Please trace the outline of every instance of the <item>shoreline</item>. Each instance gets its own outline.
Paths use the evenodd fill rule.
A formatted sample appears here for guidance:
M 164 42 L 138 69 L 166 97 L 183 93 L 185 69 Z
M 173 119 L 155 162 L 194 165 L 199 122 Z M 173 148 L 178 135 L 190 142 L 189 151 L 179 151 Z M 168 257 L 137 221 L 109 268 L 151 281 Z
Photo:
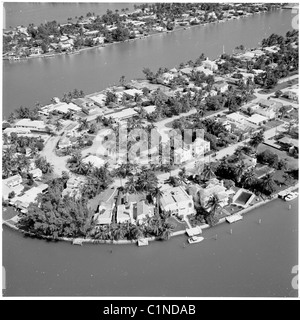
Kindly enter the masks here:
M 31 237 L 40 240 L 59 242 L 57 241 L 71 242 L 71 243 L 75 240 L 79 241 L 83 244 L 112 244 L 116 245 L 127 244 L 137 244 L 138 240 L 101 240 L 88 238 L 75 238 L 59 237 L 55 238 L 52 236 L 43 236 L 45 235 L 37 236 L 30 232 L 25 231 L 20 229 L 13 224 L 9 223 L 8 221 L 2 221 L 2 225 L 3 224 L 12 229 L 21 233 L 25 236 Z M 243 209 L 235 213 L 236 214 L 243 215 L 268 203 L 278 198 L 278 191 L 269 199 L 265 200 Z M 199 226 L 202 231 L 206 229 L 211 229 L 222 224 L 226 223 L 226 217 L 221 218 L 215 226 L 210 226 L 206 224 Z M 177 236 L 186 234 L 186 230 L 182 230 L 174 232 L 170 235 L 170 239 Z M 164 241 L 157 237 L 147 237 L 139 239 L 139 240 L 156 241 Z M 298 183 L 294 185 L 280 191 L 280 192 L 289 190 L 291 192 L 299 188 Z
M 160 32 L 159 31 L 148 35 L 144 36 L 137 37 L 133 39 L 128 39 L 124 41 L 118 41 L 110 43 L 102 44 L 97 45 L 92 47 L 87 47 L 76 50 L 75 53 L 70 53 L 64 52 L 47 54 L 25 57 L 17 59 L 8 59 L 2 58 L 3 61 L 16 62 L 22 61 L 26 61 L 30 59 L 45 58 L 53 58 L 64 55 L 66 56 L 71 55 L 69 56 L 80 54 L 81 52 L 90 50 L 94 49 L 105 48 L 112 45 L 130 42 L 146 39 L 153 36 L 162 35 L 179 31 L 184 30 L 188 30 L 197 27 L 204 27 L 209 25 L 214 24 L 224 23 L 230 21 L 239 20 L 243 18 L 248 18 L 256 14 L 261 14 L 269 11 L 261 11 L 259 12 L 250 13 L 246 15 L 239 16 L 235 18 L 229 19 L 228 18 L 216 21 L 204 23 L 204 24 L 191 25 L 187 26 L 180 26 L 172 30 L 168 30 Z M 280 8 L 275 10 L 281 10 Z

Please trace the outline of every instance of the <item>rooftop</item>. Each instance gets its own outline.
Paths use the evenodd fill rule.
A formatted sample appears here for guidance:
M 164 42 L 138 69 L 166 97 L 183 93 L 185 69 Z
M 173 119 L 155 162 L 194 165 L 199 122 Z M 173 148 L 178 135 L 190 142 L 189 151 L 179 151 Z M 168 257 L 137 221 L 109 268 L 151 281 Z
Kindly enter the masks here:
M 182 186 L 177 186 L 179 187 L 174 187 L 163 190 L 163 194 L 161 198 L 161 203 L 164 207 L 174 203 L 180 203 L 191 200 L 190 199 L 190 197 L 183 188 Z

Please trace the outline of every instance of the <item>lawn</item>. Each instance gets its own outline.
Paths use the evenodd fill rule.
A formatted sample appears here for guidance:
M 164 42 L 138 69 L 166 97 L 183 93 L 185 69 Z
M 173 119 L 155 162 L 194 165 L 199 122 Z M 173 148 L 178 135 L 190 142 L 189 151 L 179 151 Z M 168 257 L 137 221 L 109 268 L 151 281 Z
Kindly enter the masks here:
M 5 221 L 9 220 L 15 216 L 19 214 L 18 213 L 13 207 L 8 207 L 2 210 L 2 219 Z
M 188 227 L 187 223 L 185 221 L 181 222 L 179 222 L 176 218 L 172 217 L 169 217 L 167 220 L 167 222 L 173 224 L 175 226 L 175 230 L 174 228 L 173 232 L 181 231 L 182 230 L 186 230 Z

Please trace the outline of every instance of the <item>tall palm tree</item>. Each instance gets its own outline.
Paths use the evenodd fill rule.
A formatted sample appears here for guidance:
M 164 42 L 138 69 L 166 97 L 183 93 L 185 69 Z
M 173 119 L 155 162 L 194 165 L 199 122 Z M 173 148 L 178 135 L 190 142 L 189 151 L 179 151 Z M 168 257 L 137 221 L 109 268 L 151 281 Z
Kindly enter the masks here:
M 263 131 L 261 131 L 257 133 L 250 139 L 249 144 L 251 146 L 257 149 L 258 145 L 264 142 L 264 135 Z
M 211 164 L 204 164 L 203 172 L 202 173 L 202 177 L 204 181 L 208 181 L 215 178 L 216 176 L 214 172 L 214 170 Z
M 255 174 L 253 169 L 251 170 L 250 170 L 244 173 L 241 180 L 242 182 L 243 187 L 247 187 L 248 188 L 252 186 L 253 184 L 257 179 L 256 175 Z
M 217 210 L 220 206 L 220 200 L 217 194 L 213 194 L 209 199 L 207 202 L 205 209 L 208 211 L 210 215 L 214 216 Z
M 263 192 L 269 195 L 273 193 L 276 189 L 276 185 L 273 176 L 273 174 L 269 173 L 268 174 L 264 176 L 261 180 L 261 185 Z
M 160 199 L 163 195 L 163 192 L 161 191 L 161 187 L 155 187 L 151 193 L 151 196 L 154 201 L 154 197 L 155 199 L 157 212 L 159 212 Z
M 240 161 L 235 168 L 236 181 L 239 183 L 241 180 L 243 174 L 244 174 L 246 167 L 245 163 L 243 162 L 245 161 Z
M 125 190 L 130 193 L 137 193 L 137 185 L 136 180 L 134 176 L 131 176 L 125 184 Z

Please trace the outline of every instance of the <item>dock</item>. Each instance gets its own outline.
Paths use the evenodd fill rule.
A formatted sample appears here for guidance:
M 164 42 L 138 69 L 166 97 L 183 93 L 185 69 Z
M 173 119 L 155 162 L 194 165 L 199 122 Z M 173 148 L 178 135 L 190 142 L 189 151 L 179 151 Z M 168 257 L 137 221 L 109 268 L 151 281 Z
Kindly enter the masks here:
M 186 233 L 187 233 L 189 237 L 195 236 L 201 234 L 202 234 L 202 230 L 198 225 L 197 227 L 186 229 Z
M 83 241 L 84 240 L 77 238 L 79 239 L 74 239 L 72 242 L 73 245 L 82 245 Z
M 145 246 L 149 245 L 149 243 L 147 239 L 139 239 L 137 242 L 138 246 Z
M 227 217 L 226 216 L 226 221 L 230 223 L 230 224 L 238 221 L 243 219 L 243 217 L 239 214 L 234 214 L 234 215 Z

